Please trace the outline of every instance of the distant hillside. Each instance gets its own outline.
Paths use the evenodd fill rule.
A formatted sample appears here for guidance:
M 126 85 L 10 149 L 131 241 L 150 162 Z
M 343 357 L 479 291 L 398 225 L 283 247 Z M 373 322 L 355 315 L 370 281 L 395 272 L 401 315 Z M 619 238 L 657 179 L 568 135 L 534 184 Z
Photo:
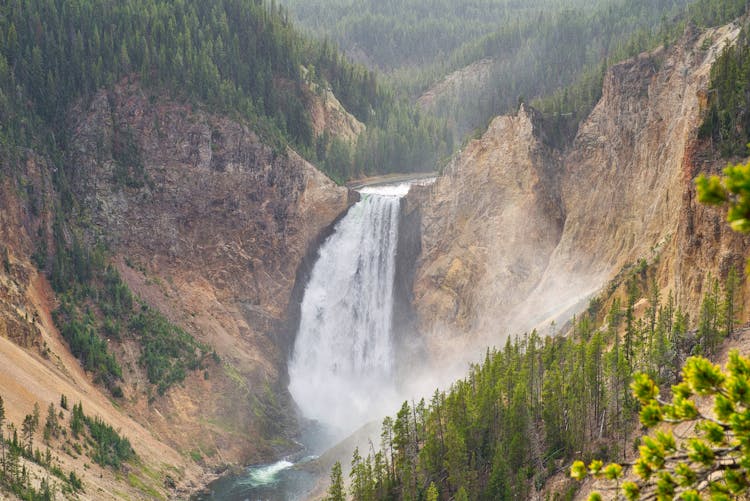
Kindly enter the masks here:
M 158 0 L 111 2 L 88 0 L 72 4 L 53 0 L 35 2 L 15 1 L 4 5 L 0 13 L 0 89 L 1 142 L 6 148 L 43 143 L 52 148 L 64 147 L 63 117 L 70 105 L 126 77 L 137 77 L 145 86 L 169 91 L 177 98 L 199 103 L 248 121 L 270 143 L 275 143 L 279 152 L 287 142 L 309 160 L 316 161 L 340 181 L 355 175 L 352 158 L 331 160 L 332 138 L 315 136 L 310 110 L 314 87 L 322 93 L 329 87 L 342 104 L 370 129 L 366 141 L 348 147 L 366 161 L 378 155 L 378 162 L 367 162 L 368 170 L 384 172 L 396 169 L 430 170 L 445 151 L 443 133 L 431 120 L 422 120 L 417 112 L 404 107 L 378 84 L 376 76 L 365 68 L 348 63 L 330 44 L 316 42 L 297 33 L 283 8 L 263 2 L 244 0 L 224 0 L 217 2 L 167 2 Z M 413 138 L 404 149 L 397 151 L 396 138 Z
M 327 36 L 334 40 L 351 56 L 368 65 L 388 72 L 409 66 L 426 67 L 446 58 L 466 45 L 497 31 L 499 27 L 516 24 L 520 21 L 536 18 L 545 12 L 585 6 L 590 3 L 583 0 L 533 0 L 518 2 L 491 0 L 460 1 L 440 0 L 408 0 L 397 2 L 385 2 L 373 0 L 284 0 L 296 18 L 316 35 Z
M 284 0 L 297 20 L 318 36 L 332 38 L 350 56 L 367 65 L 390 73 L 396 87 L 415 99 L 450 73 L 483 59 L 492 60 L 490 76 L 477 85 L 462 86 L 434 96 L 428 109 L 450 121 L 459 137 L 476 127 L 484 126 L 492 116 L 513 109 L 521 96 L 529 99 L 546 94 L 571 83 L 589 65 L 597 65 L 608 56 L 622 57 L 628 43 L 632 45 L 627 51 L 646 50 L 648 41 L 659 28 L 663 19 L 671 19 L 685 10 L 688 0 L 627 1 L 619 0 L 578 1 L 538 0 L 519 2 L 489 0 L 448 2 L 444 0 L 391 2 L 367 0 Z
M 553 94 L 578 83 L 576 96 L 569 92 L 563 113 L 576 115 L 575 124 L 588 113 L 598 98 L 603 72 L 608 65 L 679 37 L 688 19 L 706 27 L 722 24 L 740 15 L 746 3 L 739 0 L 598 0 L 594 2 L 543 0 L 520 2 L 488 0 L 447 2 L 443 0 L 388 2 L 369 0 L 283 0 L 297 19 L 314 34 L 335 40 L 347 54 L 366 65 L 388 72 L 395 87 L 441 119 L 447 120 L 457 141 L 476 128 L 483 130 L 494 116 L 514 111 L 522 98 L 529 101 Z M 460 76 L 461 85 L 451 85 L 456 79 L 454 72 L 465 69 Z M 473 74 L 477 61 L 483 61 L 481 75 Z

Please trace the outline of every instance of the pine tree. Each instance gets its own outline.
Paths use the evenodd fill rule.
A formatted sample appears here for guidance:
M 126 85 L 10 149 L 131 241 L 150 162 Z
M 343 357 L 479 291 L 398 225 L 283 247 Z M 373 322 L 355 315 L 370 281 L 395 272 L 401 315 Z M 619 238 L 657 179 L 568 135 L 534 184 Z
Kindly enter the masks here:
M 82 408 L 82 404 L 79 402 L 78 404 L 74 404 L 71 415 L 70 420 L 70 426 L 72 434 L 74 438 L 78 438 L 81 433 L 83 433 L 85 421 L 85 419 Z
M 439 493 L 437 488 L 434 482 L 431 482 L 426 492 L 425 497 L 425 501 L 438 501 L 439 497 Z
M 48 443 L 51 437 L 57 438 L 59 434 L 59 425 L 57 415 L 55 409 L 54 404 L 50 403 L 48 407 L 48 413 L 46 419 L 44 430 L 44 438 Z
M 327 492 L 326 501 L 346 501 L 345 492 L 343 482 L 341 464 L 337 461 L 332 468 L 331 477 L 331 484 Z
M 724 321 L 724 335 L 731 337 L 734 331 L 738 313 L 738 296 L 740 281 L 736 268 L 732 266 L 729 271 L 724 286 L 724 294 L 721 306 L 722 314 Z
M 22 435 L 26 448 L 27 452 L 29 455 L 33 454 L 33 436 L 36 430 L 36 427 L 34 423 L 34 419 L 32 414 L 26 415 L 22 424 Z

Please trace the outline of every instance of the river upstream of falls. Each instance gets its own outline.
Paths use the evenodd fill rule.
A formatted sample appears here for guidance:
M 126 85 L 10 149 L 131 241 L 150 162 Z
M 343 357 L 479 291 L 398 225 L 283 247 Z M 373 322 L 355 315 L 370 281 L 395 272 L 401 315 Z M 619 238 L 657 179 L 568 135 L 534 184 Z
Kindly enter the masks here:
M 366 423 L 395 411 L 400 398 L 395 375 L 392 329 L 394 279 L 399 230 L 400 202 L 409 190 L 411 183 L 359 188 L 361 198 L 336 225 L 332 234 L 321 246 L 302 300 L 299 326 L 292 355 L 289 361 L 289 390 L 303 415 L 317 424 L 319 435 L 313 440 L 324 445 L 310 450 L 309 454 L 318 454 Z M 198 496 L 198 500 L 246 500 L 297 501 L 306 497 L 318 479 L 286 458 L 276 463 L 249 467 L 239 476 L 222 478 L 210 485 L 205 493 Z

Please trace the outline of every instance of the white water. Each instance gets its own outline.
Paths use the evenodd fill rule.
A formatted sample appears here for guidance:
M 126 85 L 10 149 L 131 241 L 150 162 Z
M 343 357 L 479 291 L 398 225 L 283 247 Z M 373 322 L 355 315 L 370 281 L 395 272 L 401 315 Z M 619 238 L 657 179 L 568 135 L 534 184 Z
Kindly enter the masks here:
M 394 279 L 398 232 L 400 198 L 409 191 L 409 183 L 397 185 L 364 188 L 360 190 L 362 197 L 336 226 L 333 233 L 322 245 L 303 298 L 300 324 L 292 357 L 289 364 L 290 391 L 304 415 L 325 425 L 334 436 L 342 436 L 360 425 L 389 411 L 396 399 L 391 332 Z
M 286 460 L 282 460 L 272 464 L 249 469 L 245 482 L 253 487 L 263 486 L 275 483 L 278 477 L 278 474 L 294 465 L 294 464 Z

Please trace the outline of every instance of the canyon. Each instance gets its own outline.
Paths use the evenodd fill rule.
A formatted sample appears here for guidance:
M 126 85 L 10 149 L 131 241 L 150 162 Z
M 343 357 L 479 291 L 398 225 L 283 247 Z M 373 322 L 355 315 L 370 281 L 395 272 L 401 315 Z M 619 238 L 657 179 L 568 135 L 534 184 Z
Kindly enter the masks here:
M 287 362 L 292 351 L 302 295 L 317 249 L 359 195 L 336 184 L 290 148 L 270 145 L 242 121 L 146 89 L 132 76 L 71 109 L 67 119 L 72 132 L 67 161 L 72 167 L 73 216 L 86 243 L 104 246 L 124 281 L 141 300 L 216 352 L 217 361 L 160 396 L 154 394 L 139 363 L 138 347 L 132 340 L 112 341 L 112 349 L 124 367 L 123 399 L 110 399 L 70 353 L 51 317 L 59 302 L 33 256 L 42 250 L 52 257 L 56 168 L 50 158 L 27 150 L 14 175 L 0 177 L 0 235 L 9 265 L 0 270 L 0 385 L 9 421 L 19 423 L 37 401 L 44 408 L 63 394 L 114 425 L 131 439 L 141 462 L 127 482 L 106 468 L 83 466 L 86 457 L 58 454 L 65 465 L 81 472 L 87 488 L 81 498 L 151 497 L 184 497 L 228 467 L 271 460 L 298 448 L 298 431 L 305 424 L 288 391 Z M 725 278 L 731 266 L 743 271 L 749 240 L 725 226 L 723 210 L 697 204 L 692 180 L 699 172 L 718 172 L 725 162 L 712 157 L 697 133 L 705 108 L 710 67 L 724 45 L 735 41 L 740 27 L 733 24 L 704 33 L 690 27 L 678 42 L 612 66 L 605 75 L 602 98 L 581 126 L 572 145 L 560 152 L 546 138 L 544 117 L 525 104 L 516 115 L 496 117 L 483 135 L 458 152 L 432 186 L 414 186 L 401 205 L 393 319 L 401 371 L 420 356 L 438 369 L 451 365 L 444 377 L 457 375 L 489 345 L 501 345 L 508 336 L 537 326 L 545 334 L 577 312 L 623 270 L 643 259 L 656 266 L 659 286 L 695 315 L 708 274 Z M 311 93 L 314 128 L 351 141 L 364 129 L 328 91 Z M 749 315 L 750 297 L 745 283 L 743 316 Z M 129 159 L 120 158 L 122 144 L 132 152 Z
M 560 323 L 587 306 L 589 299 L 625 268 L 643 260 L 658 267 L 659 285 L 665 296 L 671 289 L 679 303 L 697 313 L 703 284 L 709 274 L 724 278 L 732 266 L 742 271 L 748 242 L 723 223 L 723 211 L 697 204 L 693 180 L 700 172 L 717 173 L 727 162 L 707 157 L 707 146 L 698 139 L 711 65 L 722 48 L 736 39 L 740 26 L 732 25 L 704 33 L 690 27 L 678 43 L 614 65 L 605 75 L 602 98 L 580 127 L 572 145 L 564 151 L 553 149 L 546 140 L 543 118 L 523 104 L 516 115 L 495 118 L 481 138 L 470 142 L 452 161 L 432 189 L 421 189 L 411 195 L 422 207 L 421 244 L 423 251 L 418 260 L 414 290 L 419 332 L 428 337 L 437 355 L 455 342 L 503 344 L 505 337 L 537 326 L 546 335 L 552 322 Z

